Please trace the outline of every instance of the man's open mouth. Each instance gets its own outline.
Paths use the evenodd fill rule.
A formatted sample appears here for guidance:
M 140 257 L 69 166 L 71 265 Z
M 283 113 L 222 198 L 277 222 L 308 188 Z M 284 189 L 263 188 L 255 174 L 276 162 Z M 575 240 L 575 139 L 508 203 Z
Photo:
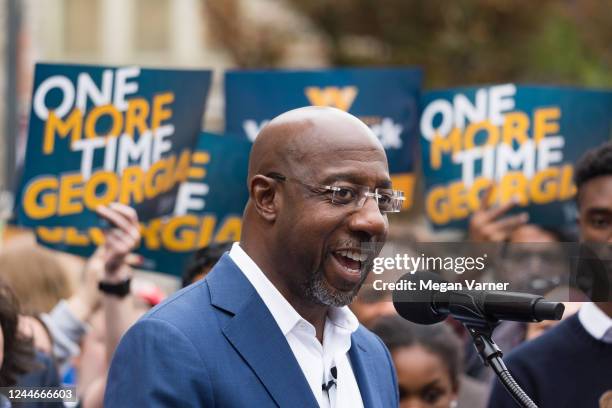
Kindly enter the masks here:
M 366 253 L 362 253 L 360 250 L 350 249 L 343 249 L 332 252 L 334 258 L 344 271 L 345 274 L 350 275 L 351 280 L 357 278 L 361 279 L 362 267 L 364 263 L 368 258 L 368 256 Z

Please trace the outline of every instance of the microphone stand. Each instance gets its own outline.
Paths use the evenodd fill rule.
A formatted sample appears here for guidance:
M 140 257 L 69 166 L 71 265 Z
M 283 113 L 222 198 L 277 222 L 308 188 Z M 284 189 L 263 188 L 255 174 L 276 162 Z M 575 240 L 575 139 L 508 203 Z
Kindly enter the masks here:
M 538 408 L 537 406 L 523 390 L 514 379 L 504 363 L 502 359 L 503 353 L 491 338 L 494 329 L 500 321 L 494 320 L 490 321 L 476 318 L 475 319 L 461 318 L 460 320 L 464 325 L 472 337 L 476 348 L 484 364 L 491 367 L 505 388 L 519 405 L 523 408 Z

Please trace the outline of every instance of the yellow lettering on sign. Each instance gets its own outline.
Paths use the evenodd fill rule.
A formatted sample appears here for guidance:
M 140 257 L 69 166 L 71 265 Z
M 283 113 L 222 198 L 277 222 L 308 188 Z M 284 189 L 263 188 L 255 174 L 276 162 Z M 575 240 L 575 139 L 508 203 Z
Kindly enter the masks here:
M 81 139 L 83 117 L 82 113 L 79 109 L 75 109 L 63 120 L 56 116 L 54 112 L 50 112 L 48 119 L 45 124 L 45 128 L 43 140 L 43 153 L 46 155 L 52 154 L 54 150 L 55 136 L 66 137 L 70 132 L 71 136 L 71 144 Z
M 353 86 L 338 87 L 334 86 L 324 87 L 325 88 L 315 87 L 307 87 L 305 90 L 305 95 L 313 106 L 326 106 L 338 108 L 344 111 L 348 111 L 352 105 L 358 93 L 357 87 Z

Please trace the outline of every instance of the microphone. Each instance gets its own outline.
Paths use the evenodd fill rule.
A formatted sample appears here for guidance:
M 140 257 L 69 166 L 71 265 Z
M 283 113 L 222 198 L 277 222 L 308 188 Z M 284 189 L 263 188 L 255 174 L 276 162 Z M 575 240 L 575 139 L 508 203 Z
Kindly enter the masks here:
M 415 323 L 424 324 L 436 324 L 450 315 L 462 322 L 473 339 L 476 348 L 485 365 L 490 366 L 506 389 L 520 406 L 526 408 L 538 408 L 537 406 L 514 379 L 502 360 L 503 353 L 491 338 L 493 331 L 499 320 L 511 320 L 525 322 L 532 322 L 546 320 L 560 320 L 564 311 L 563 303 L 546 301 L 543 297 L 524 293 L 492 291 L 445 290 L 453 286 L 438 275 L 430 272 L 418 272 L 404 274 L 396 283 L 393 298 L 394 306 L 400 316 Z
M 501 320 L 509 320 L 523 322 L 538 322 L 544 320 L 560 320 L 564 311 L 564 305 L 559 302 L 546 301 L 542 296 L 516 292 L 455 290 L 442 291 L 434 288 L 442 288 L 448 286 L 448 282 L 436 274 L 429 272 L 418 272 L 404 274 L 396 283 L 396 290 L 393 291 L 393 300 L 394 306 L 399 315 L 412 322 L 422 324 L 432 324 L 440 322 L 450 315 L 465 323 L 494 322 Z M 397 288 L 414 288 L 414 290 L 398 290 Z

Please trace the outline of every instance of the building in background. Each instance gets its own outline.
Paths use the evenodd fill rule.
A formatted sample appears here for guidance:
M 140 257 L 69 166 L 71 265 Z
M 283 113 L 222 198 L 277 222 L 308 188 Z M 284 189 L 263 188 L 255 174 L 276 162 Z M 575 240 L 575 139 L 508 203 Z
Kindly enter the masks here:
M 249 55 L 261 55 L 271 62 L 268 66 L 299 67 L 320 67 L 326 65 L 323 39 L 310 27 L 308 20 L 295 13 L 283 0 L 0 0 L 0 19 L 9 22 L 8 10 L 11 3 L 19 16 L 13 15 L 12 19 L 19 31 L 17 44 L 18 60 L 8 55 L 9 45 L 8 24 L 2 24 L 6 31 L 0 35 L 3 46 L 0 88 L 5 96 L 8 79 L 7 64 L 14 64 L 18 78 L 14 96 L 18 103 L 11 110 L 6 97 L 0 105 L 0 127 L 7 129 L 7 115 L 17 116 L 13 132 L 3 131 L 4 144 L 10 148 L 3 152 L 5 158 L 13 155 L 14 163 L 19 163 L 23 157 L 32 84 L 33 65 L 36 61 L 104 65 L 139 65 L 151 67 L 192 68 L 207 68 L 215 70 L 215 74 L 203 125 L 207 130 L 218 131 L 223 129 L 222 73 L 224 69 L 245 66 L 254 67 L 258 59 L 241 58 L 241 50 L 251 50 Z M 282 50 L 269 59 L 259 33 L 269 34 L 264 41 L 283 34 Z M 1 171 L 2 189 L 11 186 L 5 175 L 11 174 L 4 165 Z M 7 143 L 12 137 L 14 144 Z

